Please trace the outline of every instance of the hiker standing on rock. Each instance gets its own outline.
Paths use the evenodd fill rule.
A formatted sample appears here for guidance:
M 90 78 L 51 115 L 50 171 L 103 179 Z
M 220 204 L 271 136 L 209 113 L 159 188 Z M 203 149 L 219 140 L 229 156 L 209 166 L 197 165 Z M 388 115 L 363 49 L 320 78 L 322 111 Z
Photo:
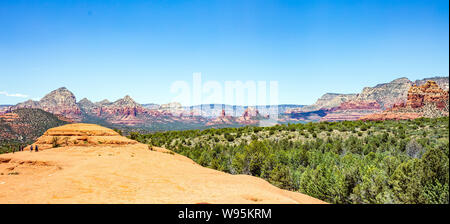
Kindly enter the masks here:
M 30 148 L 30 152 L 34 151 L 33 150 L 33 145 L 31 145 Z
M 35 152 L 38 152 L 38 145 L 36 145 L 35 148 Z

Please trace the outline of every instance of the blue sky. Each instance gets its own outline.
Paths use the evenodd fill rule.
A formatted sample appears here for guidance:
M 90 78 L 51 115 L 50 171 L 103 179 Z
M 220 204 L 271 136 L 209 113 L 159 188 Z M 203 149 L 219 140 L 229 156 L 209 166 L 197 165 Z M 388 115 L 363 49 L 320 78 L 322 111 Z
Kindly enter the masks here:
M 326 92 L 352 93 L 359 92 L 366 86 L 372 86 L 401 77 L 407 77 L 413 80 L 433 76 L 449 76 L 449 4 L 448 0 L 416 1 L 375 0 L 371 1 L 266 1 L 261 0 L 183 1 L 39 1 L 1 0 L 0 7 L 0 104 L 13 104 L 28 99 L 13 94 L 21 94 L 33 98 L 40 98 L 53 89 L 65 86 L 75 93 L 79 101 L 84 96 L 96 102 L 104 98 L 115 100 L 128 94 L 141 103 L 165 103 L 172 100 L 174 96 L 169 90 L 172 83 L 178 80 L 192 81 L 192 72 L 201 72 L 204 81 L 265 80 L 279 81 L 279 103 L 310 104 Z

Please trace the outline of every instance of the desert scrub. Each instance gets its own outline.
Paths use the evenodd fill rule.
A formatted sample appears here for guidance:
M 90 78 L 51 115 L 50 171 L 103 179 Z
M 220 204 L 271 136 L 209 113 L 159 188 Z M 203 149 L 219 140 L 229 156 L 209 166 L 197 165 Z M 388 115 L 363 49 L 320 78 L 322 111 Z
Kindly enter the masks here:
M 52 138 L 52 142 L 50 143 L 52 143 L 52 147 L 55 148 L 60 147 L 59 141 L 59 137 L 56 137 L 56 136 Z
M 449 174 L 449 117 L 430 119 L 424 118 L 408 121 L 352 121 L 282 125 L 260 128 L 250 127 L 162 132 L 133 136 L 145 142 L 150 138 L 155 146 L 165 146 L 174 152 L 188 157 L 203 166 L 234 174 L 245 174 L 260 177 L 281 188 L 300 192 L 333 203 L 449 203 Z M 216 136 L 220 136 L 220 141 L 215 140 Z M 204 138 L 208 135 L 214 136 L 213 138 Z M 232 136 L 234 140 L 228 141 Z
M 65 137 L 63 140 L 63 141 L 66 147 L 67 146 L 69 145 L 69 137 Z
M 167 150 L 169 151 L 165 151 L 162 153 L 171 154 L 169 155 L 174 155 L 175 153 L 173 151 Z

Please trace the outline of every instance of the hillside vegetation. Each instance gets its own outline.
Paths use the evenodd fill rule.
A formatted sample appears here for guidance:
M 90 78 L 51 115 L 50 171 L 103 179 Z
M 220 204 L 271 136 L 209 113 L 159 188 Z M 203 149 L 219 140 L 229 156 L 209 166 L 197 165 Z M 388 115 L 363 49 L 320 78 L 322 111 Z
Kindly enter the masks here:
M 48 112 L 38 109 L 25 108 L 21 109 L 17 109 L 11 112 L 18 117 L 11 121 L 7 121 L 0 118 L 0 154 L 2 153 L 11 152 L 13 147 L 17 149 L 19 145 L 29 144 L 35 140 L 40 136 L 47 130 L 51 128 L 67 124 L 67 122 L 61 120 L 56 116 Z
M 190 158 L 203 166 L 234 174 L 247 174 L 263 178 L 278 187 L 303 193 L 331 203 L 449 203 L 449 117 L 432 119 L 424 118 L 407 121 L 379 121 L 367 122 L 359 121 L 329 122 L 283 125 L 271 127 L 251 127 L 182 131 L 163 132 L 148 134 L 131 133 L 129 137 L 147 144 L 166 148 Z

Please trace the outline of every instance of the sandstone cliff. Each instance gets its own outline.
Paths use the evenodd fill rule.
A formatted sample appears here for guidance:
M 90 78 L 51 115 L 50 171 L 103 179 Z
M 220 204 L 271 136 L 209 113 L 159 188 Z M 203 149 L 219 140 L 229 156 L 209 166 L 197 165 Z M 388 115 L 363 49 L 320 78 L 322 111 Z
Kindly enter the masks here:
M 436 82 L 432 81 L 427 81 L 426 83 L 420 86 L 415 85 L 410 88 L 408 94 L 406 106 L 413 108 L 419 108 L 424 106 L 425 104 L 430 103 L 435 104 L 438 109 L 443 109 L 447 105 L 448 107 L 448 90 L 446 91 L 439 87 Z
M 426 101 L 432 101 L 431 98 L 439 99 L 440 96 L 434 95 L 435 93 L 442 94 L 438 89 L 440 84 L 443 88 L 447 87 L 448 92 L 448 77 L 436 77 L 434 78 L 429 78 L 412 82 L 406 78 L 400 78 L 387 83 L 377 85 L 373 87 L 367 87 L 353 99 L 341 103 L 341 105 L 327 110 L 326 115 L 319 120 L 324 121 L 356 120 L 372 114 L 379 114 L 383 112 L 383 110 L 408 103 L 418 103 L 417 107 L 422 107 L 423 103 L 417 101 L 421 99 L 428 98 Z M 423 95 L 419 95 L 422 90 L 417 90 L 411 87 L 415 83 L 422 83 L 426 85 L 427 81 L 432 81 L 433 85 L 426 88 L 428 92 Z M 411 112 L 405 112 L 400 116 L 406 119 L 411 117 L 414 118 L 419 116 L 417 111 Z M 435 104 L 439 107 L 442 108 L 444 104 L 443 102 Z M 407 99 L 411 97 L 417 97 L 416 101 Z M 419 93 L 417 95 L 411 94 L 411 91 Z M 388 117 L 392 118 L 394 115 L 390 114 Z M 439 81 L 439 86 L 434 80 Z M 426 111 L 433 111 L 431 108 Z M 426 112 L 429 114 L 434 112 Z
M 426 78 L 421 80 L 417 80 L 413 83 L 416 84 L 418 86 L 424 85 L 427 81 L 433 81 L 441 88 L 445 91 L 449 91 L 449 77 L 434 77 L 430 78 Z
M 305 106 L 296 111 L 290 110 L 289 110 L 285 113 L 300 112 L 307 112 L 320 110 L 329 109 L 336 107 L 337 107 L 343 103 L 348 101 L 353 100 L 356 98 L 357 94 L 346 94 L 330 93 L 326 93 L 317 100 L 313 105 Z
M 392 107 L 394 104 L 401 103 L 406 101 L 407 93 L 412 83 L 409 79 L 405 78 L 399 78 L 387 83 L 377 85 L 374 87 L 365 87 L 360 94 L 359 93 L 356 99 L 358 101 L 363 101 L 374 100 L 378 102 L 382 107 L 384 109 Z
M 363 120 L 390 120 L 413 119 L 421 117 L 433 117 L 448 116 L 449 112 L 449 92 L 444 90 L 438 86 L 436 82 L 428 80 L 427 82 L 420 86 L 414 85 L 409 88 L 407 95 L 407 101 L 404 103 L 397 104 L 381 113 L 372 114 L 361 118 Z
M 362 117 L 373 113 L 382 112 L 382 107 L 378 102 L 374 100 L 360 101 L 354 100 L 342 103 L 340 106 L 333 108 L 328 111 L 327 115 L 321 118 L 320 121 L 338 121 L 353 120 L 357 120 Z

